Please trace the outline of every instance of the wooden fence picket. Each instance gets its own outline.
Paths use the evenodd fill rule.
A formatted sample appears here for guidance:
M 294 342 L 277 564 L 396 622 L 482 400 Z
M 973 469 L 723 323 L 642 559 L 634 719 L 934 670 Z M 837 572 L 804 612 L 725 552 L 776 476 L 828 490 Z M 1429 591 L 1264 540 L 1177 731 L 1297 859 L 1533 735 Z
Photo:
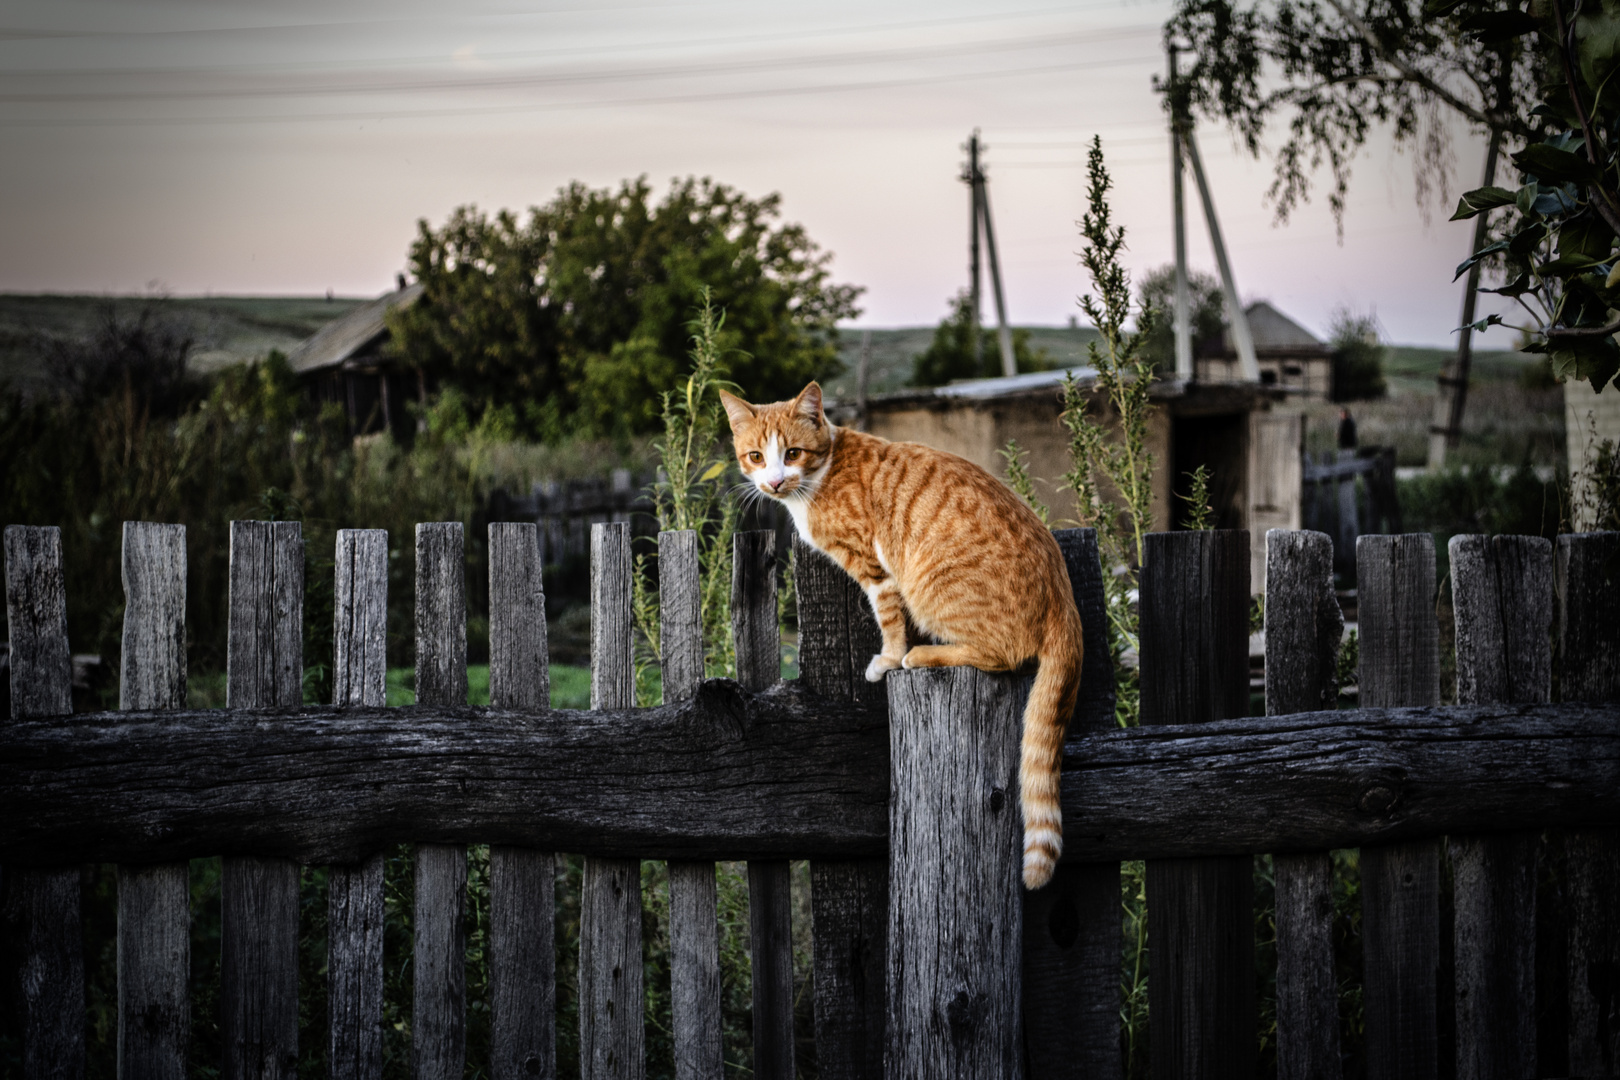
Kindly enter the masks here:
M 381 1075 L 383 1064 L 382 1030 L 384 999 L 384 855 L 378 851 L 356 863 L 328 867 L 328 1061 L 331 1080 L 373 1080 Z M 383 530 L 339 530 L 334 546 L 334 610 L 333 705 L 382 708 L 386 703 L 387 533 Z
M 1368 1075 L 1379 1080 L 1432 1080 L 1440 1069 L 1441 896 L 1440 841 L 1436 838 L 1360 848 Z M 1432 535 L 1362 536 L 1357 541 L 1359 653 L 1358 703 L 1363 707 L 1438 705 L 1440 700 L 1438 630 L 1435 613 L 1436 573 Z
M 582 1080 L 641 1080 L 645 1076 L 640 861 L 589 856 L 584 861 L 580 924 L 579 988 L 580 1062 Z M 635 706 L 630 531 L 627 523 L 607 523 L 591 525 L 592 691 L 592 709 L 625 709 Z
M 1120 1076 L 1120 866 L 1118 862 L 1088 864 L 1070 861 L 1060 863 L 1050 887 L 1024 894 L 1023 1015 L 1029 1080 L 1085 1077 L 1100 1080 Z M 1080 691 L 1068 733 L 1071 742 L 1087 734 L 1116 729 L 1114 682 L 1101 566 L 1094 528 L 1055 531 L 1082 622 L 1085 650 Z
M 555 1077 L 555 853 L 497 843 L 490 848 L 490 939 L 491 1075 L 498 1080 L 530 1080 Z M 549 670 L 540 544 L 537 525 L 525 523 L 491 523 L 488 527 L 489 576 L 490 704 L 494 708 L 531 710 L 550 708 Z
M 885 1044 L 888 859 L 813 860 L 811 866 L 813 969 L 817 1062 L 823 1080 L 878 1080 L 882 1077 Z M 811 690 L 828 699 L 866 703 L 887 714 L 887 684 L 866 682 L 863 670 L 882 644 L 870 606 L 857 583 L 829 558 L 795 538 L 793 553 L 799 632 L 799 677 Z
M 668 864 L 670 907 L 670 952 L 673 1049 L 676 1080 L 710 1080 L 723 1074 L 721 987 L 715 863 L 672 859 Z M 658 564 L 660 607 L 660 653 L 664 703 L 689 700 L 696 694 L 704 676 L 699 538 L 695 530 L 660 532 Z
M 465 846 L 426 843 L 417 845 L 413 918 L 414 971 L 413 975 L 412 1080 L 460 1080 L 465 1062 L 465 954 L 464 925 L 467 883 L 467 852 Z M 465 566 L 463 525 L 459 522 L 418 524 L 416 528 L 416 692 L 418 704 L 464 706 L 467 702 Z
M 76 867 L 5 867 L 4 921 L 17 936 L 23 978 L 19 979 L 24 1073 L 28 1078 L 75 1080 L 83 1075 L 85 1060 L 84 1025 L 84 964 L 80 915 L 80 870 Z M 10 525 L 4 531 L 6 599 L 10 646 L 11 720 L 71 715 L 71 665 L 67 629 L 63 552 L 59 528 Z
M 1454 885 L 1455 1022 L 1458 1080 L 1505 1080 L 1538 1075 L 1536 1007 L 1537 830 L 1448 838 Z M 1458 704 L 1537 703 L 1551 701 L 1553 598 L 1552 544 L 1542 537 L 1469 535 L 1452 537 L 1449 546 L 1456 631 Z
M 118 1022 L 118 1072 L 121 1077 L 183 1080 L 186 1074 L 190 1023 L 190 905 L 188 861 L 118 867 L 117 934 Z M 122 573 L 125 596 L 119 707 L 124 710 L 180 709 L 186 705 L 185 609 L 186 605 L 186 533 L 185 526 L 126 521 L 123 532 Z
M 297 863 L 283 858 L 228 856 L 223 860 L 221 969 L 224 1069 L 226 1078 L 292 1078 L 296 1073 L 298 1036 L 297 951 L 300 869 Z M 230 534 L 230 585 L 227 652 L 227 708 L 292 708 L 302 702 L 304 553 L 301 525 L 296 522 L 233 521 Z
M 1323 1080 L 1341 1075 L 1339 1000 L 1333 949 L 1332 861 L 1327 851 L 1273 856 L 1277 953 L 1277 1066 L 1279 1080 Z M 1272 716 L 1335 708 L 1337 693 L 1336 665 L 1344 622 L 1333 585 L 1334 541 L 1322 532 L 1273 529 L 1266 534 L 1265 674 L 1266 714 Z
M 1169 1076 L 1249 1076 L 1256 1059 L 1253 959 L 1253 860 L 1250 855 L 1147 860 L 1146 875 L 1150 949 L 1149 964 L 1150 1051 L 1156 1074 Z M 1248 532 L 1223 530 L 1148 534 L 1141 574 L 1141 725 L 1194 724 L 1248 715 L 1247 638 L 1250 557 Z
M 1615 916 L 1615 897 L 1620 894 L 1620 828 L 1584 828 L 1570 831 L 1565 838 L 1567 876 L 1569 1029 L 1567 1065 L 1570 1075 L 1602 1075 L 1620 1072 L 1620 920 Z M 1556 585 L 1559 602 L 1560 696 L 1563 702 L 1620 703 L 1620 532 L 1559 536 L 1556 555 Z

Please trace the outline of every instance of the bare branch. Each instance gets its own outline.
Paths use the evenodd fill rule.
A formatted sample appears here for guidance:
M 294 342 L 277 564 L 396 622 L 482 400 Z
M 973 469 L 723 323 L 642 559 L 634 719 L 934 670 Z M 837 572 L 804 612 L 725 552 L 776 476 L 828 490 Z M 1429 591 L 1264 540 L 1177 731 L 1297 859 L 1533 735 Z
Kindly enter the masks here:
M 1507 128 L 1509 124 L 1504 117 L 1493 117 L 1463 100 L 1425 73 L 1388 51 L 1366 23 L 1357 16 L 1340 0 L 1328 0 L 1329 4 L 1366 40 L 1380 58 L 1402 73 L 1405 78 L 1421 86 L 1473 121 L 1489 128 Z

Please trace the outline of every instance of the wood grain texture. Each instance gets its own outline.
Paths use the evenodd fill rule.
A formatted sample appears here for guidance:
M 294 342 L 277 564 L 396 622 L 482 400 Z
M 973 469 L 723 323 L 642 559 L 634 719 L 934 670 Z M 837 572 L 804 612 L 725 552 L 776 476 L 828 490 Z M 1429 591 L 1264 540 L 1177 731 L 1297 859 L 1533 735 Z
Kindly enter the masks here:
M 579 982 L 580 1063 L 582 1080 L 641 1080 L 645 1075 L 640 869 L 639 860 L 587 857 L 584 864 L 581 906 Z M 632 709 L 635 703 L 629 526 L 625 523 L 592 525 L 592 709 Z M 638 730 L 644 714 L 638 711 L 627 714 L 632 730 Z
M 1332 864 L 1327 851 L 1273 857 L 1277 954 L 1277 1069 L 1281 1079 L 1324 1080 L 1341 1075 L 1338 993 L 1333 950 Z M 1266 533 L 1265 648 L 1267 715 L 1284 715 L 1335 707 L 1337 694 L 1336 664 L 1344 622 L 1333 585 L 1333 542 L 1320 532 L 1273 529 Z
M 1425 1079 L 1438 1076 L 1441 943 L 1440 841 L 1422 838 L 1398 845 L 1363 847 L 1360 856 L 1368 1062 L 1368 1077 Z M 1432 536 L 1424 533 L 1396 536 L 1361 536 L 1357 542 L 1360 703 L 1365 707 L 1438 704 L 1440 695 L 1435 563 Z
M 226 857 L 222 876 L 221 1021 L 224 1059 L 222 1073 L 229 1080 L 294 1077 L 298 1051 L 297 946 L 300 872 L 297 864 L 280 858 Z M 302 658 L 304 551 L 299 522 L 231 522 L 227 659 L 227 705 L 234 708 L 294 708 L 302 701 Z M 267 717 L 264 727 L 274 730 L 280 721 Z
M 1568 991 L 1569 995 L 1568 1065 L 1571 1075 L 1620 1074 L 1620 920 L 1615 919 L 1615 896 L 1620 894 L 1620 829 L 1580 830 L 1567 836 Z M 1563 702 L 1620 702 L 1620 558 L 1620 532 L 1559 536 L 1556 557 L 1560 647 L 1559 689 Z
M 1031 1080 L 1070 1077 L 1106 1078 L 1120 1075 L 1120 868 L 1117 862 L 1083 864 L 1071 862 L 1060 865 L 1049 888 L 1024 893 L 1023 1012 L 1026 1069 Z M 1115 686 L 1108 641 L 1103 581 L 1094 529 L 1055 530 L 1081 619 L 1085 646 L 1080 692 L 1068 733 L 1071 743 L 1089 733 L 1115 730 Z
M 387 530 L 341 530 L 337 533 L 334 564 L 334 704 L 380 707 L 386 704 L 387 570 L 388 538 Z
M 466 1057 L 465 948 L 464 928 L 467 884 L 467 854 L 464 846 L 425 844 L 417 847 L 413 916 L 413 950 L 412 1075 L 415 1080 L 460 1080 Z
M 379 852 L 358 863 L 334 865 L 328 869 L 328 1074 L 335 1080 L 375 1080 L 383 1069 L 384 933 L 384 856 Z
M 4 926 L 16 947 L 23 1073 L 25 1077 L 76 1080 L 85 1070 L 84 1014 L 85 1004 L 79 868 L 63 866 L 60 852 L 42 861 L 59 865 L 37 869 L 4 867 Z M 39 717 L 64 717 L 71 713 L 71 670 L 66 618 L 66 591 L 60 530 L 14 525 L 4 530 L 6 601 L 10 646 L 11 716 L 15 721 Z M 25 808 L 2 819 L 15 822 Z
M 344 711 L 317 705 L 275 714 L 253 712 L 104 713 L 12 724 L 0 739 L 0 860 L 27 864 L 117 860 L 165 861 L 217 853 L 274 853 L 314 863 L 354 861 L 395 842 L 496 843 L 626 857 L 864 859 L 884 852 L 888 753 L 867 709 L 817 697 L 796 680 L 752 696 L 726 680 L 709 680 L 693 701 L 637 711 L 515 713 L 463 706 Z M 1076 862 L 1356 847 L 1450 833 L 1589 826 L 1620 822 L 1620 737 L 1614 705 L 1565 704 L 1357 710 L 1123 730 L 1092 735 L 1066 749 L 1064 764 L 1065 857 Z
M 490 940 L 491 1074 L 498 1080 L 550 1079 L 556 1076 L 554 891 L 556 862 L 552 852 L 493 844 L 490 849 Z M 538 530 L 534 524 L 491 523 L 489 527 L 490 667 L 491 704 L 501 708 L 542 709 L 550 705 L 545 609 Z
M 17 719 L 67 715 L 71 713 L 71 663 L 67 633 L 66 592 L 60 532 L 59 528 L 7 525 L 4 532 L 7 615 L 10 647 L 11 717 Z
M 886 1017 L 885 974 L 888 883 L 886 858 L 841 861 L 825 860 L 812 862 L 812 928 L 817 1066 L 824 1080 L 859 1080 L 882 1077 Z M 887 685 L 864 680 L 864 667 L 881 645 L 876 622 L 857 584 L 834 562 L 795 537 L 793 553 L 799 627 L 799 681 L 829 700 L 862 702 L 875 706 L 871 723 L 884 755 L 884 834 L 887 842 Z
M 752 978 L 752 1027 L 755 1075 L 769 1080 L 792 1080 L 794 1073 L 793 1000 L 790 869 L 786 859 L 749 863 L 750 951 Z M 741 532 L 734 537 L 731 614 L 739 683 L 746 689 L 762 690 L 780 679 L 781 655 L 776 594 L 775 535 L 772 531 Z
M 190 1033 L 190 913 L 189 864 L 179 862 L 118 867 L 117 941 L 118 1015 L 118 1068 L 120 1076 L 179 1080 L 185 1076 Z M 184 526 L 126 521 L 123 533 L 122 570 L 125 598 L 119 708 L 152 710 L 182 708 L 186 703 L 185 618 L 186 555 Z
M 412 1073 L 414 1080 L 457 1080 L 464 1070 L 466 1033 L 464 912 L 466 900 L 467 856 L 464 846 L 421 843 L 416 850 L 413 953 Z M 464 533 L 461 522 L 417 524 L 416 533 L 416 700 L 427 705 L 465 706 L 467 699 Z
M 383 1067 L 384 913 L 383 856 L 379 851 L 357 861 L 328 867 L 328 1064 L 332 1080 L 367 1080 L 379 1076 Z M 342 530 L 337 533 L 334 562 L 334 706 L 381 708 L 386 702 L 387 534 L 384 530 Z
M 1536 968 L 1537 832 L 1523 832 L 1497 836 L 1453 836 L 1448 841 L 1454 881 L 1455 1022 L 1458 1080 L 1504 1080 L 1537 1075 Z M 1487 704 L 1550 701 L 1554 611 L 1552 544 L 1544 538 L 1512 536 L 1454 536 L 1450 541 L 1459 704 Z
M 1149 861 L 1146 868 L 1150 949 L 1150 1051 L 1157 1076 L 1252 1076 L 1256 1058 L 1253 953 L 1252 858 L 1235 857 Z M 1247 531 L 1205 531 L 1148 534 L 1141 576 L 1141 714 L 1143 726 L 1197 724 L 1248 715 L 1247 644 L 1250 557 Z
M 891 773 L 887 1053 L 884 1073 L 890 1077 L 967 1077 L 1014 1080 L 1022 1076 L 1021 970 L 1023 901 L 1021 879 L 1022 828 L 1017 793 L 1020 719 L 1029 689 L 1028 677 L 987 674 L 970 667 L 897 671 L 888 676 L 891 705 Z
M 706 1080 L 723 1075 L 721 988 L 715 867 L 712 862 L 673 860 L 668 863 L 670 910 L 670 953 L 673 1054 L 677 1080 Z M 704 660 L 702 634 L 699 550 L 695 530 L 659 533 L 660 641 L 664 703 L 687 701 L 695 695 L 702 681 Z

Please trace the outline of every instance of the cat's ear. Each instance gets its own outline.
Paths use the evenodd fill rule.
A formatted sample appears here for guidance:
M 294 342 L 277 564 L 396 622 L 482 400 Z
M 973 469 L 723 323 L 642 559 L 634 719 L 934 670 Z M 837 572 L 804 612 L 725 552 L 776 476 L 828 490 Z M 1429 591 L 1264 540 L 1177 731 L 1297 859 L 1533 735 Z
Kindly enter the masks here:
M 731 425 L 734 430 L 741 424 L 757 415 L 755 408 L 748 403 L 724 390 L 719 390 L 719 397 L 727 413 Z
M 812 381 L 799 393 L 794 402 L 795 411 L 818 427 L 825 423 L 822 391 L 817 382 Z

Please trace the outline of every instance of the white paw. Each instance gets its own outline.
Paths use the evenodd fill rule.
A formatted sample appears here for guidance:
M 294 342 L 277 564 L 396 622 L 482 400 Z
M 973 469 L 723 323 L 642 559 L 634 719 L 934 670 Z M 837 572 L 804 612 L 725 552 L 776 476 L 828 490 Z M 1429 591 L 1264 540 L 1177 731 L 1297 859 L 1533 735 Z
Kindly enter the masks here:
M 864 674 L 867 681 L 875 683 L 882 681 L 886 673 L 899 667 L 899 662 L 880 653 L 873 656 Z

